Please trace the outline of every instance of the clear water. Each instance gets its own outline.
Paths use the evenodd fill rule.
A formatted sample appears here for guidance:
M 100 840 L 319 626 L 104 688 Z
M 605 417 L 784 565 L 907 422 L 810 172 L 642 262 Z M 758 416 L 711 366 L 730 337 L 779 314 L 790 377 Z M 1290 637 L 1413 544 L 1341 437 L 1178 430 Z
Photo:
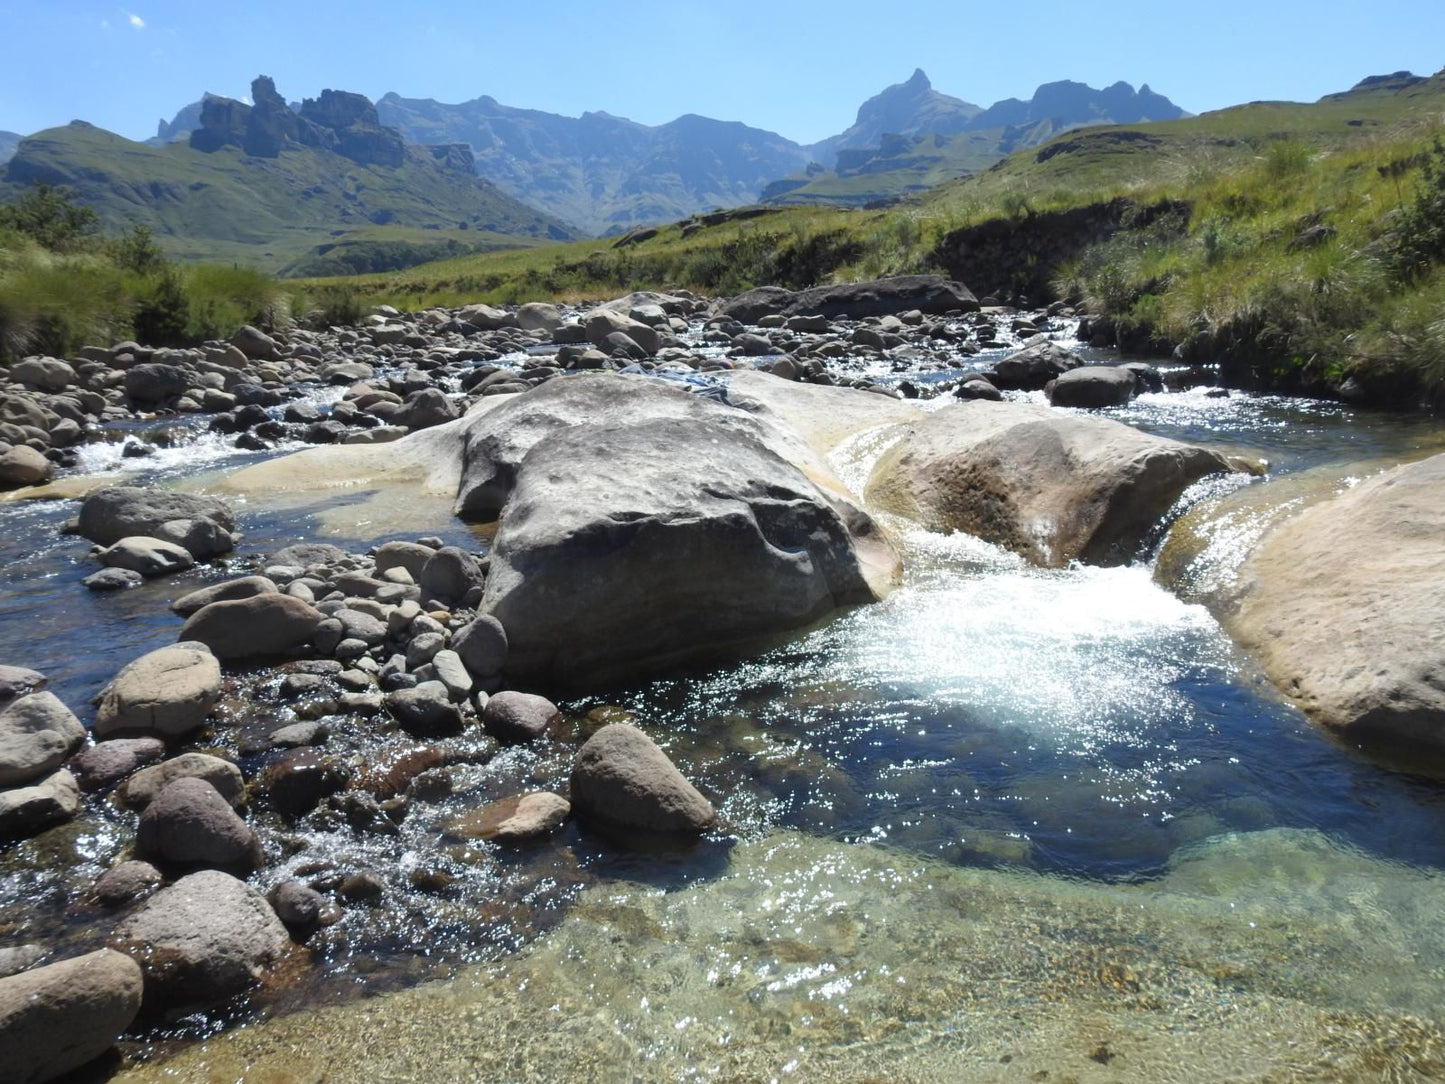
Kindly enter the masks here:
M 1413 1080 L 1443 1075 L 1445 785 L 1381 766 L 1316 731 L 1264 683 L 1206 613 L 1155 586 L 1148 566 L 1040 571 L 972 539 L 904 530 L 907 582 L 897 593 L 759 656 L 566 704 L 577 726 L 569 741 L 463 763 L 453 796 L 416 808 L 395 837 L 316 829 L 273 849 L 265 883 L 318 858 L 385 872 L 388 906 L 355 909 L 314 948 L 315 964 L 256 1001 L 251 1025 L 198 1043 L 138 1035 L 124 1079 L 378 1079 Z M 314 533 L 313 511 L 249 504 L 241 510 L 248 541 L 231 566 L 109 597 L 83 591 L 86 543 L 53 533 L 71 509 L 59 504 L 0 505 L 0 554 L 8 571 L 0 628 L 8 660 L 40 668 L 77 712 L 120 664 L 176 635 L 166 602 L 200 582 L 250 568 L 256 554 Z M 590 711 L 632 713 L 722 811 L 725 828 L 692 851 L 636 854 L 575 830 L 520 854 L 448 843 L 443 827 L 457 812 L 527 787 L 561 785 Z M 1187 393 L 1144 397 L 1113 415 L 1149 430 L 1266 458 L 1277 475 L 1417 456 L 1445 448 L 1440 424 L 1300 401 Z M 0 895 L 90 930 L 97 919 L 65 903 L 65 889 L 110 864 L 126 837 L 114 814 L 95 809 L 69 833 L 14 849 L 0 866 Z M 878 449 L 862 440 L 844 452 L 839 475 L 855 478 Z M 242 724 L 216 740 L 254 772 Z M 417 891 L 416 869 L 444 872 L 447 892 Z M 387 748 L 383 737 L 357 736 L 370 757 Z

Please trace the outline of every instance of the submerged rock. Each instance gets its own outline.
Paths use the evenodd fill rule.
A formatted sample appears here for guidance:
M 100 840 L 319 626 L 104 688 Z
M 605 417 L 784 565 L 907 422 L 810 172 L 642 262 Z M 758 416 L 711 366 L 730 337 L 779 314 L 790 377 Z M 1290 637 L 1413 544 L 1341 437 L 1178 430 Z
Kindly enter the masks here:
M 877 462 L 867 485 L 869 503 L 941 531 L 964 531 L 1011 550 L 1043 567 L 1060 567 L 1072 560 L 1111 566 L 1128 562 L 1145 536 L 1187 487 L 1207 474 L 1237 469 L 1219 452 L 1149 435 L 1112 420 L 1065 415 L 1043 406 L 975 401 L 948 405 L 914 424 Z
M 0 980 L 0 1064 L 7 1084 L 32 1084 L 53 1079 L 90 1062 L 108 1050 L 135 1019 L 142 1005 L 143 982 L 141 969 L 131 958 L 107 948 L 96 952 L 25 971 Z

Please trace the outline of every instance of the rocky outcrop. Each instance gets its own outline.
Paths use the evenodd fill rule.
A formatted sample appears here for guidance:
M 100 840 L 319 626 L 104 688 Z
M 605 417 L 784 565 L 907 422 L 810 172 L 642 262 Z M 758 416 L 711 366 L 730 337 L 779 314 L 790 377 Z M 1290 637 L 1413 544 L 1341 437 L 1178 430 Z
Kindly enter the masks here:
M 965 285 L 933 275 L 913 275 L 835 286 L 816 287 L 797 292 L 775 287 L 761 287 L 738 296 L 721 307 L 720 314 L 746 323 L 755 323 L 764 316 L 820 315 L 825 317 L 857 319 L 896 314 L 917 310 L 925 313 L 972 312 L 979 308 L 978 301 Z
M 966 532 L 1013 551 L 1043 567 L 1059 567 L 1073 560 L 1105 565 L 1127 563 L 1147 533 L 1189 485 L 1208 474 L 1237 468 L 1219 452 L 1153 436 L 1110 420 L 1064 415 L 1045 406 L 974 401 L 948 405 L 914 424 L 878 461 L 867 484 L 869 504 L 920 522 L 934 530 Z
M 555 382 L 477 418 L 468 430 L 457 508 L 462 515 L 485 520 L 503 511 L 480 609 L 498 618 L 507 632 L 509 677 L 579 683 L 805 626 L 836 609 L 878 598 L 857 551 L 858 540 L 879 541 L 877 528 L 863 511 L 825 493 L 767 443 L 785 443 L 747 412 L 652 381 L 598 375 Z
M 1158 577 L 1188 600 L 1207 603 L 1234 638 L 1255 655 L 1267 675 L 1314 720 L 1350 739 L 1445 755 L 1445 561 L 1441 561 L 1441 539 L 1445 537 L 1445 454 L 1385 471 L 1335 496 L 1288 494 L 1298 504 L 1316 499 L 1306 510 L 1277 519 L 1250 548 L 1243 560 L 1232 549 L 1226 560 L 1230 574 L 1220 577 L 1200 574 L 1214 559 L 1210 544 L 1217 523 L 1239 523 L 1237 500 L 1201 506 L 1176 527 L 1159 562 Z M 1258 494 L 1262 497 L 1282 483 L 1272 482 Z
M 38 1084 L 77 1069 L 105 1053 L 136 1018 L 142 1005 L 143 985 L 141 969 L 132 959 L 118 952 L 103 950 L 25 971 L 0 980 L 0 1061 L 7 1084 Z
M 225 872 L 207 870 L 188 875 L 152 896 L 118 929 L 115 945 L 140 963 L 145 974 L 147 1007 L 181 1010 L 215 1007 L 247 989 L 284 955 L 290 942 L 287 931 L 261 893 Z
M 581 815 L 609 826 L 669 834 L 697 834 L 707 831 L 717 821 L 713 805 L 690 784 L 662 750 L 644 732 L 627 723 L 614 723 L 603 727 L 582 746 L 570 777 L 572 801 Z

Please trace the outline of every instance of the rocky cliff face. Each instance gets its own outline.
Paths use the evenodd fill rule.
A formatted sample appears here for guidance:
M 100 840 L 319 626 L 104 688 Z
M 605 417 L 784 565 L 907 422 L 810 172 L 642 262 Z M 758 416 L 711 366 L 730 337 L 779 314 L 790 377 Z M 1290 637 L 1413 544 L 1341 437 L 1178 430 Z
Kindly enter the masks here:
M 208 95 L 201 104 L 198 128 L 189 135 L 191 148 L 209 153 L 226 146 L 237 146 L 253 157 L 274 158 L 289 147 L 300 146 L 330 150 L 359 164 L 399 167 L 405 159 L 405 145 L 400 132 L 380 125 L 374 105 L 362 95 L 326 89 L 318 99 L 306 99 L 299 114 L 284 101 L 270 78 L 262 75 L 252 82 L 252 105 Z
M 983 110 L 978 106 L 934 90 L 928 77 L 920 68 L 906 82 L 890 86 L 861 105 L 854 124 L 846 130 L 809 148 L 814 160 L 829 166 L 834 165 L 841 151 L 880 147 L 886 136 L 947 135 L 964 131 Z

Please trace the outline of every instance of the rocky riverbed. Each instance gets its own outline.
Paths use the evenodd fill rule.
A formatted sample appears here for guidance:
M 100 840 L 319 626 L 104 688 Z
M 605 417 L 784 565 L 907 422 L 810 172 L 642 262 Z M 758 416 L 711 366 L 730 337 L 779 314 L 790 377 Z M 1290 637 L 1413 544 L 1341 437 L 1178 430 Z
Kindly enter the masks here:
M 961 286 L 922 277 L 795 293 L 767 289 L 724 302 L 651 293 L 575 313 L 547 305 L 377 314 L 360 327 L 242 333 L 196 351 L 152 352 L 134 343 L 13 365 L 0 392 L 0 462 L 13 497 L 68 511 L 74 597 L 95 608 L 148 599 L 145 636 L 94 686 L 43 666 L 14 635 L 0 677 L 0 830 L 10 842 L 0 881 L 0 926 L 10 935 L 0 980 L 0 1045 L 37 1081 L 96 1057 L 120 1038 L 132 1059 L 162 1036 L 197 1037 L 231 1018 L 453 975 L 466 962 L 535 961 L 569 939 L 613 890 L 641 880 L 706 895 L 754 865 L 798 793 L 823 830 L 861 841 L 879 790 L 815 740 L 809 718 L 860 693 L 802 694 L 795 676 L 674 731 L 664 689 L 698 676 L 694 700 L 736 660 L 785 658 L 800 643 L 826 664 L 857 613 L 919 613 L 918 578 L 939 538 L 973 536 L 993 569 L 1107 570 L 1145 562 L 1181 513 L 1197 538 L 1269 469 L 1253 441 L 1192 443 L 1123 423 L 1138 402 L 1212 404 L 1206 370 L 1113 362 L 1079 349 L 1068 309 L 1022 314 L 978 301 Z M 1429 745 L 1438 733 L 1438 617 L 1428 515 L 1439 506 L 1436 459 L 1345 494 L 1327 487 L 1313 499 L 1379 535 L 1401 527 L 1397 563 L 1354 586 L 1282 557 L 1301 543 L 1262 532 L 1243 587 L 1275 647 L 1238 630 L 1282 689 L 1331 726 L 1358 701 L 1368 730 Z M 1374 684 L 1292 680 L 1291 629 L 1270 626 L 1273 592 L 1300 598 L 1311 587 L 1309 637 L 1367 601 Z M 982 820 L 955 856 L 1013 867 L 1050 865 L 1029 835 Z M 255 551 L 248 520 L 304 507 L 312 532 Z M 1119 868 L 1156 871 L 1177 846 L 1217 834 L 1191 820 Z M 185 490 L 137 484 L 187 459 L 242 467 L 194 479 Z M 1408 633 L 1411 664 L 1392 671 L 1380 654 Z M 1278 824 L 1238 808 L 1213 826 Z M 789 704 L 797 720 L 740 726 Z M 1364 648 L 1346 635 L 1335 676 Z M 87 1019 L 73 1042 L 37 1041 Z M 1379 705 L 1407 701 L 1395 727 Z M 1104 709 L 1121 687 L 1093 690 Z M 1439 436 L 1422 427 L 1416 457 Z

